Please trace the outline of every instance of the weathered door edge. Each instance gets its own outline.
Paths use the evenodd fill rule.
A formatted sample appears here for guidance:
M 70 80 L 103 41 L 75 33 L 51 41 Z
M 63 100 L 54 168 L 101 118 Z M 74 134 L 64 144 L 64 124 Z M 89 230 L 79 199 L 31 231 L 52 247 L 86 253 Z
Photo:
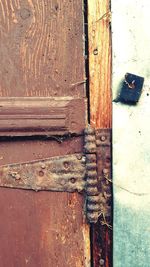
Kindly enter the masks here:
M 113 99 L 117 98 L 121 83 L 126 71 L 135 74 L 145 77 L 145 83 L 139 103 L 134 106 L 122 104 L 118 102 L 113 104 L 113 154 L 114 208 L 114 246 L 113 259 L 114 267 L 146 267 L 150 266 L 150 241 L 149 237 L 150 213 L 150 169 L 149 165 L 150 155 L 150 141 L 149 143 L 150 129 L 149 123 L 150 115 L 150 92 L 149 49 L 150 45 L 149 24 L 149 16 L 150 4 L 148 0 L 138 1 L 134 0 L 132 1 L 112 0 L 112 16 L 113 48 Z
M 93 127 L 97 129 L 110 129 L 112 117 L 111 112 L 112 108 L 111 101 L 112 103 L 111 90 L 111 13 L 110 0 L 88 0 L 88 33 L 89 55 L 89 91 L 90 99 L 89 103 L 90 107 L 90 122 Z M 104 217 L 102 211 L 102 215 L 97 224 L 91 227 L 92 253 L 93 262 L 92 263 L 94 267 L 104 266 L 105 267 L 112 267 L 112 220 L 108 222 Z M 108 192 L 112 188 L 111 181 L 107 187 Z M 109 201 L 110 204 L 110 198 Z

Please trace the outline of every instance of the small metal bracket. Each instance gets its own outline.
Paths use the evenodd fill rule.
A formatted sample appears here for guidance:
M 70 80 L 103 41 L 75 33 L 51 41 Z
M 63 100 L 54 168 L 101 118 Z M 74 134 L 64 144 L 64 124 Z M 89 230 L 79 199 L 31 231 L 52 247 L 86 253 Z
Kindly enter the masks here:
M 111 133 L 110 129 L 95 130 L 89 126 L 89 127 L 84 130 L 84 152 L 79 154 L 75 154 L 58 157 L 54 157 L 37 161 L 28 162 L 15 164 L 11 164 L 0 166 L 0 187 L 16 188 L 25 189 L 29 189 L 37 191 L 42 190 L 66 192 L 85 192 L 86 198 L 86 212 L 89 223 L 96 223 L 100 215 L 103 214 L 104 218 L 109 218 L 111 209 L 110 207 L 111 195 L 110 177 L 111 171 L 111 143 L 110 139 Z

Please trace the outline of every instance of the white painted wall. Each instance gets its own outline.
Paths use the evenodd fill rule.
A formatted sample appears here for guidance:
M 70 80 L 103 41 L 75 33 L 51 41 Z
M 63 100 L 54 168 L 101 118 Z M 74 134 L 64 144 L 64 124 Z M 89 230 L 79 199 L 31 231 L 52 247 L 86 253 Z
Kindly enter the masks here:
M 112 23 L 113 59 L 113 99 L 116 98 L 119 86 L 121 81 L 124 77 L 125 73 L 128 72 L 145 77 L 144 88 L 139 103 L 135 106 L 131 106 L 118 103 L 113 103 L 113 159 L 114 215 L 114 267 L 150 267 L 150 0 L 112 0 Z

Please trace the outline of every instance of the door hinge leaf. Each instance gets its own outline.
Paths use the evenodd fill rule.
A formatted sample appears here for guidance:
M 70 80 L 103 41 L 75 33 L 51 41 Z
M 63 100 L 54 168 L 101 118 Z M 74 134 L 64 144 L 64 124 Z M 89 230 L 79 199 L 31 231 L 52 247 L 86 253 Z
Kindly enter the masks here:
M 111 209 L 110 205 L 111 199 L 111 186 L 109 181 L 111 180 L 111 129 L 105 129 L 95 130 L 90 126 L 84 130 L 84 149 L 83 153 L 72 154 L 72 155 L 59 156 L 41 160 L 0 166 L 0 187 L 3 187 L 33 190 L 38 191 L 42 190 L 64 192 L 84 192 L 86 201 L 86 216 L 89 223 L 96 223 L 102 213 L 108 222 L 111 217 Z

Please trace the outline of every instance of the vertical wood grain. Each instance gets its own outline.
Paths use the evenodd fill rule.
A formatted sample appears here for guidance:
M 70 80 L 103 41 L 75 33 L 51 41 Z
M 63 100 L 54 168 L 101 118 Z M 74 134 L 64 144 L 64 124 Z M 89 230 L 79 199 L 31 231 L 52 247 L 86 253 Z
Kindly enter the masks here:
M 88 28 L 89 50 L 89 83 L 90 105 L 90 124 L 96 128 L 110 128 L 111 126 L 111 85 L 111 41 L 110 22 L 111 18 L 110 5 L 110 0 L 88 0 Z M 102 225 L 101 218 L 96 225 L 92 226 L 91 233 L 92 231 L 92 238 L 93 246 L 92 250 L 93 258 L 93 266 L 96 267 L 102 266 L 105 267 L 112 267 L 112 230 L 106 225 Z
M 13 97 L 32 96 L 55 97 L 70 96 L 84 98 L 85 94 L 84 86 L 85 80 L 84 74 L 83 11 L 83 0 L 0 0 L 0 97 Z M 84 197 L 78 193 L 72 194 L 64 192 L 60 193 L 54 192 L 37 192 L 0 188 L 0 212 L 1 216 L 0 225 L 0 267 L 23 267 L 27 266 L 32 267 L 90 267 L 90 249 L 89 226 L 85 221 L 84 210 Z M 28 161 L 50 157 L 75 153 L 83 151 L 83 140 L 81 136 L 78 138 L 71 138 L 57 142 L 61 139 L 52 140 L 42 139 L 38 140 L 34 139 L 27 139 L 0 140 L 0 164 L 14 163 Z M 81 116 L 85 116 L 86 111 L 84 110 Z
M 83 42 L 83 8 L 81 0 L 71 1 L 49 0 L 0 0 L 0 14 L 1 18 L 0 29 L 0 58 L 1 62 L 0 77 L 0 96 L 63 96 L 70 95 L 79 97 L 84 95 L 84 71 Z M 78 64 L 75 64 L 76 60 L 78 60 Z
M 111 85 L 111 45 L 110 22 L 111 17 L 110 8 L 110 0 L 93 0 L 88 2 L 88 28 L 89 36 L 88 34 L 89 42 L 89 69 L 90 97 L 90 114 L 91 124 L 96 128 L 111 128 L 111 89 L 110 91 Z

